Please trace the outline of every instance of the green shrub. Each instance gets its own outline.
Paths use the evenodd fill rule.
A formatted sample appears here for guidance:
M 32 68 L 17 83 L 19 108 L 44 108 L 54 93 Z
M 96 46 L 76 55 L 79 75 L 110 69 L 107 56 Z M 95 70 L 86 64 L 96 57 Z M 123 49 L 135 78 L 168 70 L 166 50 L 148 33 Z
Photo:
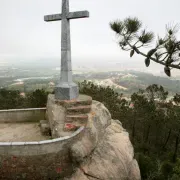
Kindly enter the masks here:
M 146 156 L 141 153 L 137 154 L 136 156 L 139 166 L 140 170 L 142 179 L 147 179 L 148 175 L 149 174 L 153 173 L 155 171 L 156 167 L 155 163 L 150 157 Z
M 174 164 L 168 161 L 164 161 L 161 166 L 161 172 L 166 179 L 167 179 L 172 176 L 173 172 Z

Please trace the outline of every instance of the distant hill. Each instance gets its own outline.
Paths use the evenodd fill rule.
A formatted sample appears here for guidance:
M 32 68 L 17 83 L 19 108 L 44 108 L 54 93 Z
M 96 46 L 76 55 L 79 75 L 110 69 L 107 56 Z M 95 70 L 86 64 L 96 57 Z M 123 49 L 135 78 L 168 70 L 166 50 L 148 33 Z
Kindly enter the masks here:
M 73 77 L 76 82 L 80 81 L 89 80 L 93 81 L 96 84 L 103 86 L 109 86 L 117 91 L 117 92 L 125 94 L 127 96 L 139 90 L 139 89 L 143 89 L 152 84 L 157 84 L 161 85 L 172 94 L 176 93 L 180 93 L 180 80 L 173 78 L 158 76 L 148 73 L 136 71 L 129 70 L 125 71 L 107 71 L 102 68 L 103 72 L 100 72 L 96 70 L 90 70 L 86 71 L 86 69 L 83 65 L 81 72 L 81 68 L 80 70 L 72 72 L 74 73 Z M 12 87 L 11 85 L 18 82 L 16 81 L 20 79 L 26 80 L 25 83 L 26 89 L 33 90 L 42 87 L 48 90 L 50 82 L 56 83 L 59 79 L 60 73 L 60 69 L 55 66 L 43 67 L 39 68 L 39 66 L 32 67 L 28 66 L 22 67 L 6 66 L 8 67 L 0 67 L 0 87 L 10 87 L 10 88 L 23 90 L 23 88 L 18 85 Z
M 109 86 L 115 89 L 119 92 L 122 93 L 127 94 L 127 95 L 139 90 L 139 89 L 143 89 L 152 84 L 156 84 L 161 85 L 172 94 L 176 93 L 180 93 L 180 80 L 176 80 L 172 78 L 156 76 L 148 73 L 133 71 L 115 71 L 111 72 L 96 72 L 77 75 L 79 74 L 74 75 L 75 80 L 83 80 L 85 79 L 93 81 L 96 84 L 104 86 Z

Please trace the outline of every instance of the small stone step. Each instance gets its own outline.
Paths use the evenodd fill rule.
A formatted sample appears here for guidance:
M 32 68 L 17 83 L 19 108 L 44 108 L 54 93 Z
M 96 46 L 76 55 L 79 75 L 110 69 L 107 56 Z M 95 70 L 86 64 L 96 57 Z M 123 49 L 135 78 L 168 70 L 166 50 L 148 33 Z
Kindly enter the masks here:
M 85 95 L 78 95 L 80 96 L 76 99 L 70 100 L 56 100 L 56 103 L 61 105 L 67 108 L 76 106 L 80 106 L 91 105 L 92 103 L 92 97 Z
M 86 123 L 83 123 L 81 124 L 77 122 L 74 122 L 70 123 L 65 123 L 64 128 L 64 132 L 76 131 L 78 129 L 83 126 L 86 126 Z
M 88 115 L 82 114 L 78 115 L 67 115 L 66 118 L 66 122 L 70 122 L 77 121 L 86 122 L 88 119 Z
M 80 114 L 89 113 L 91 110 L 91 105 L 88 105 L 84 106 L 79 106 L 75 107 L 67 108 L 67 115 L 71 115 Z
M 72 131 L 76 131 L 79 127 L 76 126 L 71 123 L 65 123 L 64 127 L 64 131 L 67 132 Z

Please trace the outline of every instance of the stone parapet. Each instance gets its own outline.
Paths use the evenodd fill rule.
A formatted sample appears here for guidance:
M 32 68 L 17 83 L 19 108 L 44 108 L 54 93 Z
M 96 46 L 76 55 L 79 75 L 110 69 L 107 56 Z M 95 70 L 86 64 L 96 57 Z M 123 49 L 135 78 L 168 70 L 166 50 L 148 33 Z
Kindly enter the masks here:
M 4 180 L 9 179 L 24 179 L 28 180 L 35 179 L 54 179 L 58 178 L 65 177 L 72 174 L 73 170 L 73 166 L 71 162 L 71 158 L 68 150 L 73 143 L 81 139 L 84 133 L 84 127 L 81 127 L 75 132 L 70 136 L 63 137 L 50 140 L 41 141 L 37 142 L 0 142 L 0 179 Z
M 26 109 L 14 109 L 4 110 L 0 110 L 0 123 L 8 123 L 25 122 L 37 122 L 42 119 L 45 119 L 45 116 L 46 108 L 30 108 Z

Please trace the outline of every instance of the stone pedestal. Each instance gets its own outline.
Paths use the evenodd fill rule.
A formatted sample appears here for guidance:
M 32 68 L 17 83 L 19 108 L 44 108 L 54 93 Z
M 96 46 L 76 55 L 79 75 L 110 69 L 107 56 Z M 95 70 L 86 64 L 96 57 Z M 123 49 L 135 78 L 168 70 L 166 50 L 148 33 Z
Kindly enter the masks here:
M 58 84 L 55 88 L 55 98 L 58 100 L 68 100 L 77 99 L 79 95 L 79 90 L 78 85 L 72 82 L 73 83 L 62 83 Z

